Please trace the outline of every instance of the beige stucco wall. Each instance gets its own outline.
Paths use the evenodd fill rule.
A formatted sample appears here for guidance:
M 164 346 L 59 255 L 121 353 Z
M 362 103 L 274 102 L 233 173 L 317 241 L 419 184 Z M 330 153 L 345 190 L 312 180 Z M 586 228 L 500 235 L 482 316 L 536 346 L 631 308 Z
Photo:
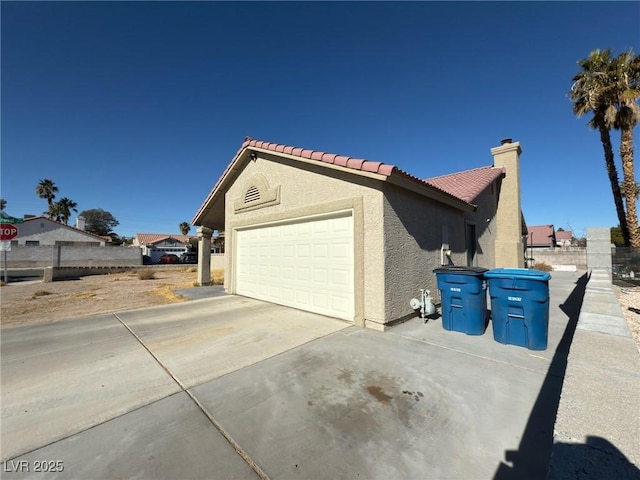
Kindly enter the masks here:
M 444 256 L 447 265 L 467 266 L 466 223 L 471 222 L 476 225 L 477 243 L 477 266 L 493 269 L 495 260 L 495 227 L 491 225 L 494 220 L 497 202 L 495 184 L 493 190 L 489 187 L 473 201 L 479 207 L 473 212 L 463 212 L 392 185 L 386 185 L 384 189 L 385 271 L 385 323 L 392 323 L 414 314 L 409 305 L 409 300 L 414 297 L 419 297 L 420 288 L 428 289 L 435 300 L 439 301 L 440 295 L 433 270 L 441 266 L 441 248 L 443 244 L 452 252 L 450 261 Z
M 471 222 L 476 225 L 476 232 L 478 240 L 477 250 L 478 254 L 477 259 L 477 266 L 489 269 L 495 268 L 495 243 L 497 235 L 496 215 L 499 187 L 501 179 L 497 179 L 492 186 L 487 187 L 473 202 L 477 207 L 477 211 L 465 214 L 465 220 Z
M 19 234 L 16 238 L 18 245 L 25 245 L 27 241 L 38 241 L 40 246 L 51 245 L 55 245 L 56 241 L 93 243 L 97 246 L 105 246 L 105 241 L 99 238 L 71 228 L 67 228 L 55 222 L 41 218 L 36 218 L 15 226 L 19 229 Z
M 508 141 L 497 147 L 490 149 L 494 159 L 494 166 L 504 168 L 506 172 L 501 184 L 500 199 L 496 216 L 496 255 L 495 262 L 497 267 L 516 268 L 524 268 L 524 245 L 522 239 L 522 218 L 520 186 L 520 155 L 522 151 L 519 142 L 512 142 Z
M 444 239 L 443 226 L 448 230 L 448 248 L 452 250 L 451 264 L 466 265 L 466 255 L 464 231 L 464 213 L 393 185 L 386 185 L 384 190 L 385 270 L 386 281 L 385 298 L 385 323 L 394 322 L 415 313 L 409 305 L 410 298 L 419 297 L 420 288 L 428 288 L 435 299 L 440 298 L 433 270 L 441 265 L 441 247 Z
M 355 324 L 364 326 L 364 318 L 381 323 L 385 320 L 384 290 L 385 280 L 384 274 L 383 205 L 380 181 L 345 172 L 331 170 L 320 166 L 306 165 L 302 168 L 296 168 L 287 160 L 261 153 L 256 160 L 248 161 L 236 180 L 226 193 L 225 204 L 226 259 L 225 274 L 225 289 L 230 293 L 235 293 L 235 271 L 233 263 L 236 256 L 235 248 L 237 229 L 254 224 L 283 221 L 307 216 L 318 215 L 353 209 L 354 227 Z M 262 175 L 271 188 L 280 187 L 279 203 L 253 210 L 235 212 L 235 202 L 243 198 L 247 186 L 256 175 Z
M 428 288 L 436 300 L 440 298 L 433 270 L 441 265 L 441 248 L 444 240 L 446 248 L 452 250 L 449 265 L 467 265 L 465 226 L 467 222 L 475 223 L 478 240 L 478 266 L 493 268 L 495 261 L 495 221 L 497 186 L 485 190 L 476 200 L 479 208 L 474 212 L 464 212 L 388 183 L 346 172 L 332 170 L 312 164 L 300 164 L 261 152 L 255 160 L 249 160 L 241 166 L 239 175 L 226 193 L 225 204 L 226 255 L 224 256 L 225 268 L 225 290 L 230 293 L 236 293 L 234 260 L 237 229 L 253 225 L 290 220 L 302 217 L 352 210 L 354 219 L 355 324 L 382 330 L 388 324 L 415 314 L 409 305 L 409 299 L 418 296 L 421 288 Z M 266 180 L 269 189 L 279 188 L 278 198 L 263 208 L 236 210 L 237 202 L 243 199 L 247 187 L 257 179 Z

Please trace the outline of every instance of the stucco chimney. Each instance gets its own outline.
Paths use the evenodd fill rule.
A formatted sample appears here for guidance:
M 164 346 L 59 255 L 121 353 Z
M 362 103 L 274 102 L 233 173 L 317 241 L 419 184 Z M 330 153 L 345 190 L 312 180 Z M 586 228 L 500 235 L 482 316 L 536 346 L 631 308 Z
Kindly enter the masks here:
M 524 249 L 522 237 L 522 224 L 519 157 L 522 152 L 519 142 L 514 142 L 509 138 L 502 140 L 500 146 L 491 149 L 495 167 L 503 167 L 505 171 L 505 176 L 502 180 L 496 215 L 495 267 L 524 268 Z
M 82 216 L 78 216 L 76 220 L 76 228 L 80 230 L 85 230 L 85 218 Z

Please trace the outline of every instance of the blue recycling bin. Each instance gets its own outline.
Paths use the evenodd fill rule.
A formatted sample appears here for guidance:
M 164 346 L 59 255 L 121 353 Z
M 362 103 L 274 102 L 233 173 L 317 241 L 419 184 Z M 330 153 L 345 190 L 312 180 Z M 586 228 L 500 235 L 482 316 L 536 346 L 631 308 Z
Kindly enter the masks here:
M 491 302 L 491 311 L 494 339 L 501 343 L 522 346 L 532 350 L 546 350 L 548 340 L 549 306 L 549 291 L 548 282 L 551 277 L 549 273 L 537 270 L 500 268 L 491 270 L 485 273 L 488 285 Z
M 434 270 L 437 280 L 437 286 L 441 293 L 442 304 L 441 309 L 443 327 L 447 330 L 461 332 L 471 335 L 482 335 L 485 331 L 487 324 L 487 311 L 486 288 L 483 276 L 487 269 L 475 267 L 454 267 L 438 268 Z

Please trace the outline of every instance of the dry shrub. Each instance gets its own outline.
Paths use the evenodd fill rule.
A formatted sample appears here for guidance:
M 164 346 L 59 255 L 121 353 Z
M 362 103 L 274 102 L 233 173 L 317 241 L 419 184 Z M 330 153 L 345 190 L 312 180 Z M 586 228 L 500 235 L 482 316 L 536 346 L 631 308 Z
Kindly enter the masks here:
M 215 269 L 211 271 L 211 284 L 214 285 L 223 285 L 224 283 L 224 270 L 222 269 Z
M 33 298 L 50 295 L 52 294 L 51 292 L 44 290 L 38 290 L 33 293 Z
M 538 262 L 533 265 L 533 269 L 536 269 L 542 271 L 549 272 L 553 270 L 553 268 L 549 265 L 543 262 Z
M 0 287 L 6 286 L 7 285 L 5 281 L 1 280 L 0 281 Z
M 174 290 L 176 289 L 172 286 L 167 284 L 161 284 L 155 289 L 150 293 L 162 297 L 166 303 L 172 303 L 183 302 L 187 300 L 186 298 L 178 294 Z
M 137 275 L 138 279 L 143 280 L 148 280 L 155 279 L 155 273 L 153 270 L 149 269 L 140 269 L 142 270 L 138 270 Z

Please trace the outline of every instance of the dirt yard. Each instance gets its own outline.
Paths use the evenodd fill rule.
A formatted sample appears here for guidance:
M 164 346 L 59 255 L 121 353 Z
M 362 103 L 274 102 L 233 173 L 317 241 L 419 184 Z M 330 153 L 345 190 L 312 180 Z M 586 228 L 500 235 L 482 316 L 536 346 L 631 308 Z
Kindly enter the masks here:
M 2 328 L 13 327 L 21 325 L 52 322 L 60 320 L 185 301 L 185 298 L 173 292 L 177 289 L 192 287 L 196 279 L 196 270 L 193 266 L 184 268 L 153 269 L 155 278 L 145 280 L 139 279 L 136 271 L 105 275 L 86 276 L 78 279 L 57 281 L 51 283 L 31 282 L 16 282 L 3 286 L 0 290 L 0 324 Z
M 640 287 L 620 288 L 614 287 L 619 303 L 630 330 L 639 350 L 640 350 Z

